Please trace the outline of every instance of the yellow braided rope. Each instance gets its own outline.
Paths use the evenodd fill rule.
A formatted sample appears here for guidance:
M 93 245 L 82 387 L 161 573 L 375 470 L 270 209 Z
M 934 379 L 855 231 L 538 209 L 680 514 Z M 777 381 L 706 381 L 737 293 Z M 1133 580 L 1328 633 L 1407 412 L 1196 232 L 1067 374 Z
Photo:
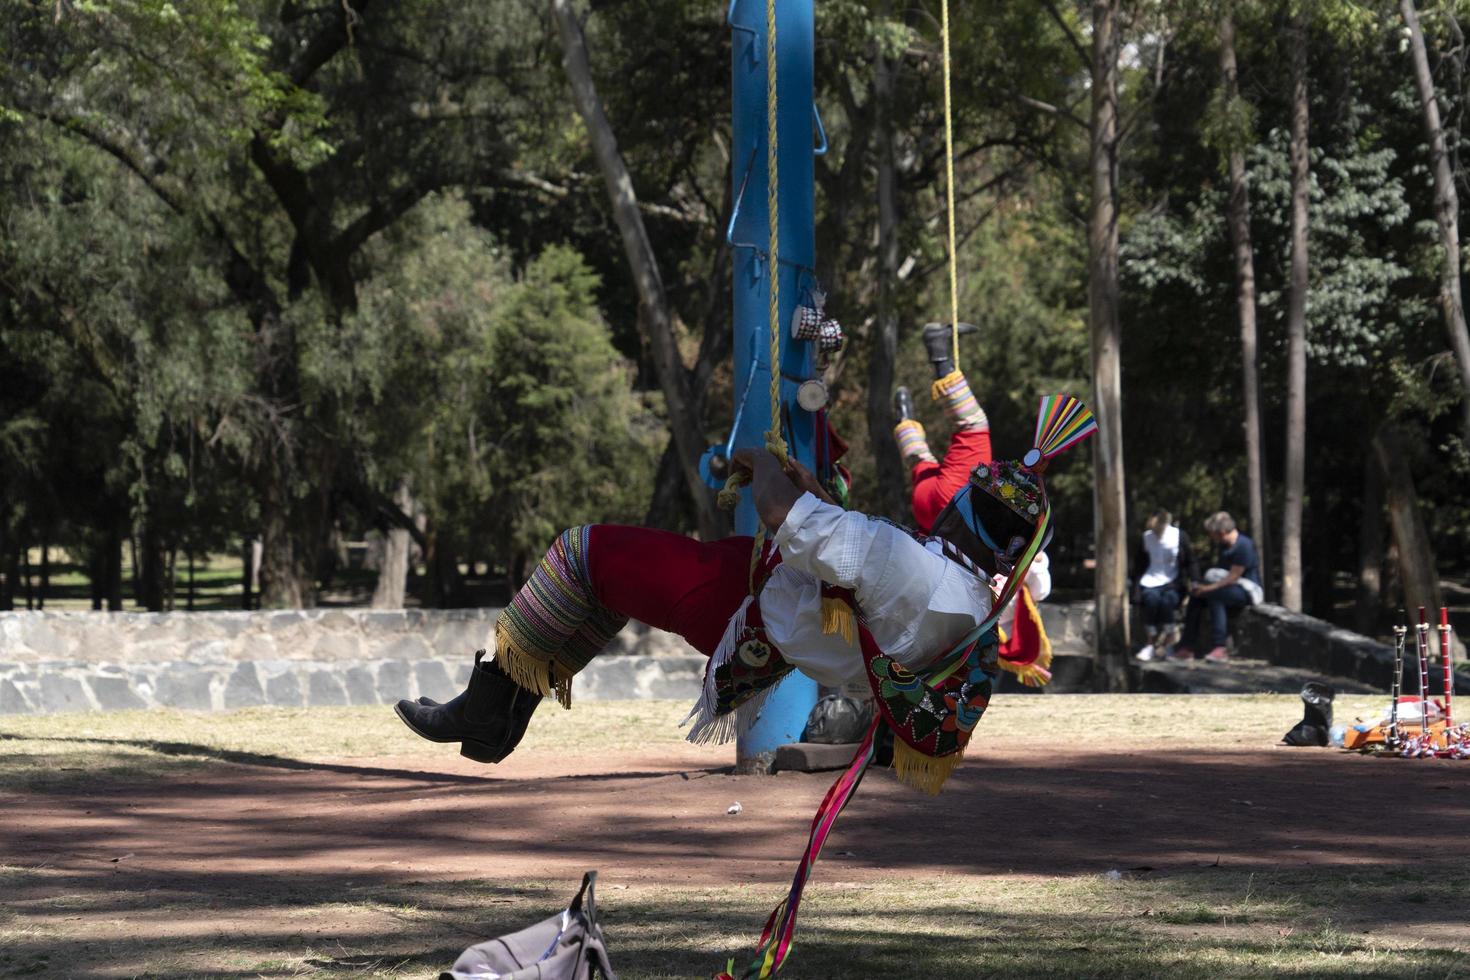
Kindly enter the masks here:
M 779 230 L 778 188 L 779 170 L 778 166 L 776 8 L 776 0 L 767 0 L 768 201 L 769 263 L 770 286 L 768 307 L 770 340 L 770 392 L 771 426 L 766 435 L 766 446 L 784 465 L 787 461 L 787 449 L 781 431 L 780 402 Z
M 942 15 L 941 20 L 943 50 L 942 55 L 947 185 L 947 212 L 949 267 L 949 283 L 953 350 L 952 356 L 955 369 L 959 368 L 957 273 L 955 218 L 955 190 L 952 112 L 949 12 L 948 0 L 941 0 Z
M 766 39 L 768 140 L 768 261 L 769 283 L 768 317 L 770 340 L 770 394 L 771 424 L 765 435 L 765 446 L 784 466 L 788 461 L 788 449 L 781 431 L 780 363 L 779 216 L 778 118 L 776 48 L 776 0 L 767 0 L 767 35 Z M 731 473 L 717 499 L 718 506 L 729 511 L 738 504 L 740 487 L 749 481 L 745 473 Z M 752 576 L 759 557 L 763 533 L 761 528 L 756 537 L 754 554 L 752 558 Z

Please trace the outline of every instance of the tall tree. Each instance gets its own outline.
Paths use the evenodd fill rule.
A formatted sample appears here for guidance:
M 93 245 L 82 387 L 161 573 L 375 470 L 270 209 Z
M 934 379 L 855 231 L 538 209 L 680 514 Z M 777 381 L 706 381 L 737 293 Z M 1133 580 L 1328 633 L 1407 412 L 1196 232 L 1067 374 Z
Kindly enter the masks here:
M 655 367 L 664 396 L 672 438 L 678 452 L 681 472 L 695 503 L 701 537 L 709 541 L 727 534 L 728 522 L 715 507 L 713 494 L 700 477 L 697 463 L 705 447 L 689 384 L 688 371 L 681 358 L 674 330 L 674 319 L 629 173 L 594 83 L 582 26 L 569 0 L 549 0 L 562 45 L 563 60 L 577 110 L 587 128 L 606 187 L 613 214 L 638 291 L 640 323 L 654 353 Z
M 1418 501 L 1412 472 L 1407 455 L 1403 450 L 1404 436 L 1390 424 L 1378 429 L 1371 440 L 1370 451 L 1377 463 L 1386 501 L 1390 527 L 1398 553 L 1398 565 L 1405 606 L 1412 611 L 1415 607 L 1438 608 L 1443 600 L 1431 542 Z
M 876 160 L 877 246 L 878 252 L 876 316 L 869 352 L 867 403 L 868 434 L 878 478 L 877 512 L 901 515 L 908 510 L 900 504 L 905 483 L 896 446 L 891 433 L 894 420 L 891 396 L 895 377 L 894 364 L 897 355 L 899 318 L 896 299 L 900 249 L 897 203 L 897 162 L 895 146 L 895 85 L 893 57 L 885 49 L 885 38 L 881 32 L 874 39 L 875 60 L 872 93 Z M 888 13 L 888 3 L 882 4 L 882 14 Z
M 1092 0 L 1091 99 L 1089 165 L 1091 198 L 1088 221 L 1088 311 L 1091 342 L 1095 408 L 1100 433 L 1093 451 L 1096 554 L 1095 581 L 1099 662 L 1109 689 L 1126 690 L 1128 683 L 1129 628 L 1127 598 L 1127 535 L 1122 426 L 1120 294 L 1118 276 L 1119 248 L 1117 166 L 1119 135 L 1118 91 L 1119 55 L 1119 0 Z
M 1256 539 L 1262 567 L 1268 567 L 1258 356 L 1255 271 L 1250 222 L 1250 203 L 1245 161 L 1245 145 L 1250 133 L 1251 111 L 1240 95 L 1236 54 L 1236 32 L 1233 3 L 1225 0 L 1218 24 L 1219 58 L 1222 81 L 1221 121 L 1225 131 L 1229 191 L 1228 222 L 1233 255 L 1242 362 L 1243 427 L 1246 451 L 1248 507 L 1250 532 Z
M 1470 338 L 1462 297 L 1460 243 L 1458 229 L 1458 197 L 1438 108 L 1435 85 L 1429 63 L 1426 45 L 1414 0 L 1399 0 L 1399 9 L 1409 36 L 1409 47 L 1430 155 L 1434 186 L 1434 207 L 1443 253 L 1440 269 L 1440 299 L 1446 327 L 1461 379 L 1464 438 L 1470 442 Z
M 1309 121 L 1308 37 L 1310 21 L 1305 1 L 1294 11 L 1288 37 L 1291 63 L 1290 136 L 1291 203 L 1290 224 L 1290 266 L 1288 290 L 1288 315 L 1287 400 L 1285 446 L 1281 597 L 1282 604 L 1293 611 L 1302 610 L 1302 521 L 1305 491 L 1307 293 L 1309 280 L 1308 251 L 1308 216 L 1311 180 L 1308 131 Z

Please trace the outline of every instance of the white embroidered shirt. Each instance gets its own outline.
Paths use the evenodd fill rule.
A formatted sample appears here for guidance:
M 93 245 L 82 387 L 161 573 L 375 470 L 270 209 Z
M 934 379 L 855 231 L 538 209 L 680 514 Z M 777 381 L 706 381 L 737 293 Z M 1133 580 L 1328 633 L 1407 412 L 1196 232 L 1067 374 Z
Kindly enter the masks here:
M 841 634 L 822 633 L 821 582 L 853 590 L 873 637 L 882 651 L 912 670 L 921 668 L 945 653 L 990 614 L 992 598 L 986 579 L 943 555 L 940 543 L 922 544 L 897 526 L 825 503 L 809 493 L 796 500 L 773 540 L 783 557 L 759 596 L 761 613 L 769 637 L 787 661 L 823 685 L 835 686 L 862 679 L 864 668 L 858 643 L 845 641 Z

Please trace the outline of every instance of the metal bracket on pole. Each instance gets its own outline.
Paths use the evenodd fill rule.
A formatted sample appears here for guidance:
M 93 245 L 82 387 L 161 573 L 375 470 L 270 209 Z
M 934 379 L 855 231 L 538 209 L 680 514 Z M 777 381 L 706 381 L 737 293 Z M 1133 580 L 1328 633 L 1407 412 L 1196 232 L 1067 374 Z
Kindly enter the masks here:
M 750 34 L 752 42 L 749 47 L 751 59 L 758 66 L 762 61 L 761 45 L 757 43 L 761 35 L 758 31 L 753 28 L 737 23 L 735 19 L 735 13 L 739 0 L 731 0 L 727 14 L 727 24 L 735 31 L 741 31 Z

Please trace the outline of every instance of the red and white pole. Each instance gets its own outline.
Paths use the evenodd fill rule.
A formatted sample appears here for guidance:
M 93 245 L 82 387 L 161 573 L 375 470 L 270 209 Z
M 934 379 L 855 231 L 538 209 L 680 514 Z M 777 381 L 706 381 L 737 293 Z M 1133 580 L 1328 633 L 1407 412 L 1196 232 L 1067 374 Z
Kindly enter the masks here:
M 1447 607 L 1441 607 L 1439 628 L 1443 676 L 1446 736 L 1448 747 L 1449 732 L 1453 725 L 1452 712 L 1452 698 L 1454 682 L 1451 659 L 1451 627 L 1449 623 Z
M 1426 607 L 1418 607 L 1418 618 L 1416 644 L 1420 673 L 1421 734 L 1427 738 L 1429 731 L 1429 706 L 1430 698 L 1428 686 L 1429 630 Z

